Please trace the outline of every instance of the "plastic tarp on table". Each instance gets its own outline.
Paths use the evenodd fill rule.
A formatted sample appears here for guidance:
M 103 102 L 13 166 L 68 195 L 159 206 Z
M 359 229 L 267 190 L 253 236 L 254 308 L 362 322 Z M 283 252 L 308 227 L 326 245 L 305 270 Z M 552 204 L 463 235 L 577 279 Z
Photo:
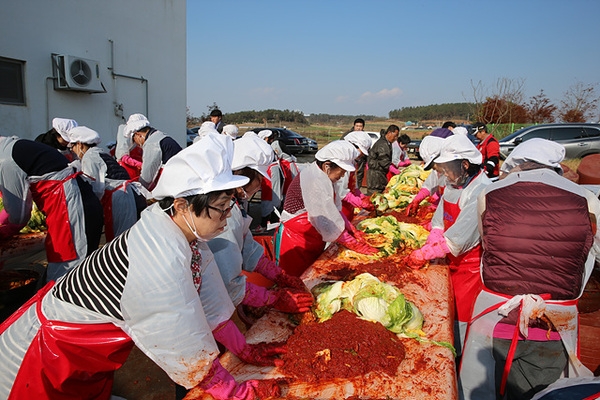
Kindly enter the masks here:
M 349 379 L 312 383 L 301 382 L 284 376 L 277 367 L 259 367 L 243 363 L 230 353 L 223 354 L 221 362 L 237 380 L 286 378 L 290 384 L 282 389 L 282 398 L 341 399 L 356 396 L 362 399 L 396 398 L 401 399 L 457 399 L 456 373 L 454 356 L 448 348 L 428 343 L 418 342 L 412 339 L 401 339 L 407 356 L 401 363 L 395 376 L 391 376 L 378 372 Z M 448 268 L 444 265 L 432 265 L 419 271 L 408 270 L 403 282 L 392 282 L 403 292 L 407 299 L 411 301 L 422 311 L 425 321 L 423 329 L 428 339 L 453 343 L 453 301 Z M 286 340 L 292 333 L 294 326 L 286 314 L 275 311 L 270 311 L 255 323 L 245 335 L 249 343 L 280 341 Z M 332 280 L 326 274 L 336 270 L 340 265 L 336 258 L 338 250 L 336 245 L 332 245 L 325 252 L 301 277 L 309 288 L 323 281 Z M 364 262 L 343 260 L 345 267 L 349 264 L 359 272 L 363 272 L 360 267 Z M 399 264 L 401 259 L 391 257 L 388 262 Z M 397 268 L 407 268 L 401 264 Z

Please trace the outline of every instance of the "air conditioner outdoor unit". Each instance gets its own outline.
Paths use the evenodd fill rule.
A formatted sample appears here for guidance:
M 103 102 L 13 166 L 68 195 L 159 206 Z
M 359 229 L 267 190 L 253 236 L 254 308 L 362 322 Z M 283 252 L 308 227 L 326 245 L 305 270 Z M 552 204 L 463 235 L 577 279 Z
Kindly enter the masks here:
M 100 71 L 99 62 L 71 55 L 53 54 L 52 57 L 53 61 L 54 81 L 54 88 L 57 90 L 63 90 L 78 91 L 92 93 L 105 93 L 106 91 L 100 79 Z

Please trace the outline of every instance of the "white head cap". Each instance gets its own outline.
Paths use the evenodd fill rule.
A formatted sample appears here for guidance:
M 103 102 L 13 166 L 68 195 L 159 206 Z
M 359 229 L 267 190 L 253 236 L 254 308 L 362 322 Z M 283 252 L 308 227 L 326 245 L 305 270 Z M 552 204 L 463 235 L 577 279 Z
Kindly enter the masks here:
M 364 155 L 368 155 L 368 152 L 371 147 L 373 142 L 370 137 L 366 132 L 362 131 L 352 131 L 346 135 L 343 139 L 353 144 L 359 148 Z
M 228 190 L 248 184 L 249 178 L 232 174 L 231 163 L 233 155 L 233 141 L 225 135 L 216 135 L 208 134 L 195 143 L 182 150 L 170 159 L 164 166 L 157 185 L 152 192 L 153 197 L 158 200 L 168 197 L 176 198 L 209 193 L 215 191 Z
M 124 136 L 127 138 L 131 138 L 135 132 L 140 130 L 145 127 L 150 126 L 148 119 L 142 114 L 137 113 L 131 115 L 128 119 L 124 132 Z
M 445 139 L 440 137 L 428 135 L 421 142 L 419 148 L 419 155 L 424 162 L 424 169 L 429 170 L 432 166 L 433 160 L 439 156 L 441 149 L 445 143 Z
M 462 135 L 467 136 L 468 134 L 468 129 L 462 126 L 458 126 L 454 128 L 453 127 L 452 133 L 455 135 Z
M 210 133 L 215 134 L 220 134 L 216 129 L 216 127 L 214 123 L 210 121 L 206 121 L 201 124 L 199 131 L 198 129 L 198 136 L 201 137 L 201 138 Z
M 68 132 L 73 128 L 78 126 L 78 124 L 75 120 L 71 119 L 57 118 L 52 119 L 52 125 L 53 129 L 57 131 L 59 134 L 65 141 L 69 142 L 70 140 Z
M 235 171 L 248 167 L 256 170 L 267 179 L 270 180 L 267 169 L 273 161 L 274 157 L 274 152 L 271 146 L 265 141 L 259 138 L 253 131 L 252 134 L 246 134 L 241 138 L 234 141 L 234 151 L 232 163 L 232 170 Z
M 445 139 L 439 156 L 433 160 L 437 164 L 457 160 L 466 159 L 472 164 L 482 164 L 482 155 L 479 151 L 467 136 L 459 135 L 453 135 Z
M 234 139 L 236 139 L 238 134 L 238 128 L 237 126 L 232 124 L 228 124 L 223 127 L 222 133 L 228 135 Z
M 259 138 L 264 140 L 264 139 L 269 137 L 274 133 L 270 130 L 262 130 L 258 132 L 258 136 Z
M 355 171 L 354 161 L 360 154 L 358 150 L 350 142 L 343 140 L 338 140 L 331 142 L 322 148 L 315 154 L 315 158 L 320 161 L 329 161 L 333 162 L 345 170 L 349 172 Z
M 73 128 L 69 132 L 69 143 L 75 143 L 80 142 L 86 144 L 100 144 L 101 140 L 99 133 L 87 127 L 83 126 L 78 126 Z
M 508 173 L 513 168 L 525 162 L 531 161 L 557 169 L 563 170 L 560 164 L 564 159 L 565 155 L 565 148 L 559 143 L 545 139 L 539 138 L 532 138 L 518 145 L 505 160 L 501 168 L 502 172 Z

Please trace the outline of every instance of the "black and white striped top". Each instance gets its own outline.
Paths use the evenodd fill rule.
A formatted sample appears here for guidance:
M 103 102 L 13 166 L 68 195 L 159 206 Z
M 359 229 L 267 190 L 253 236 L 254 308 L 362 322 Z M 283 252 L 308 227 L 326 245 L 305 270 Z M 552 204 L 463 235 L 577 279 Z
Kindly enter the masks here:
M 129 267 L 129 258 L 127 244 L 129 229 L 122 234 L 101 248 L 95 251 L 78 266 L 71 271 L 54 286 L 52 294 L 58 299 L 107 316 L 123 320 L 120 304 Z

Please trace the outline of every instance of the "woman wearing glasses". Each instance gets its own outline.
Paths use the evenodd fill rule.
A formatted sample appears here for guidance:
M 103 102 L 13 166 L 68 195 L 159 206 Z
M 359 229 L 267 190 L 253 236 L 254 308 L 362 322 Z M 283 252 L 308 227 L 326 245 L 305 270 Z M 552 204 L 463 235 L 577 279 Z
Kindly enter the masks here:
M 225 230 L 233 189 L 248 183 L 248 178 L 231 175 L 232 141 L 224 135 L 209 135 L 175 156 L 165 166 L 153 196 L 159 201 L 143 211 L 140 220 L 131 228 L 91 255 L 53 286 L 49 283 L 29 302 L 0 326 L 0 398 L 88 398 L 109 399 L 111 392 L 113 372 L 123 364 L 134 344 L 166 372 L 172 380 L 188 389 L 197 386 L 217 399 L 239 398 L 248 399 L 279 394 L 279 388 L 270 382 L 258 381 L 235 382 L 233 378 L 220 364 L 217 358 L 219 352 L 201 301 L 210 297 L 229 316 L 234 309 L 217 270 L 202 270 L 203 265 L 212 266 L 202 261 L 202 250 L 206 242 Z
M 208 245 L 213 252 L 226 287 L 235 307 L 241 304 L 253 307 L 271 306 L 283 312 L 296 313 L 308 311 L 313 301 L 312 295 L 308 293 L 304 284 L 299 278 L 287 275 L 284 271 L 265 255 L 263 246 L 254 240 L 249 228 L 252 220 L 242 204 L 251 198 L 261 187 L 261 179 L 269 179 L 267 169 L 275 156 L 271 146 L 252 131 L 234 142 L 234 152 L 232 165 L 233 175 L 249 177 L 249 183 L 242 187 L 236 188 L 234 196 L 235 203 L 227 220 L 228 229 L 215 238 L 209 241 Z M 232 321 L 228 321 L 229 325 L 215 333 L 215 338 L 236 354 L 235 348 L 228 344 L 234 336 L 240 337 Z M 269 289 L 249 282 L 241 271 L 256 272 L 271 280 L 277 284 L 277 289 Z M 244 360 L 244 356 L 235 354 Z M 245 360 L 250 363 L 254 360 Z

